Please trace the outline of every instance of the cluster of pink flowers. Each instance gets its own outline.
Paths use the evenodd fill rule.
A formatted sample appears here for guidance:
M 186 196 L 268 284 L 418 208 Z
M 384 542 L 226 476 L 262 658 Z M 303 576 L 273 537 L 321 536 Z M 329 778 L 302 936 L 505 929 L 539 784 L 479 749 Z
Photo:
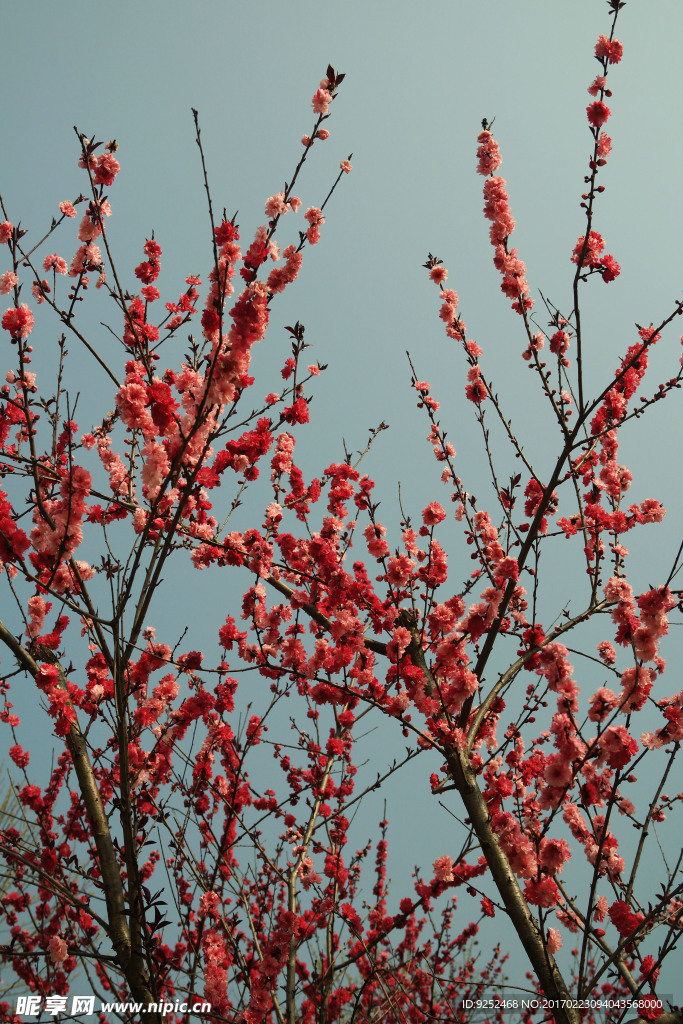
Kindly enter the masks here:
M 56 254 L 46 256 L 43 264 L 43 268 L 46 272 L 53 268 L 55 273 L 62 275 L 66 275 L 68 271 L 68 266 L 65 260 Z
M 18 276 L 12 271 L 8 271 L 0 276 L 0 294 L 8 294 L 15 286 L 18 282 Z
M 478 162 L 477 167 L 477 172 L 484 176 L 493 175 L 502 162 L 502 157 L 500 153 L 498 144 L 489 130 L 483 130 L 477 138 L 478 147 L 476 153 Z
M 329 90 L 329 83 L 327 79 L 323 79 L 319 88 L 314 95 L 312 100 L 311 105 L 315 113 L 323 115 L 329 114 L 329 106 L 332 101 L 332 95 Z
M 484 185 L 484 216 L 492 222 L 490 230 L 490 240 L 495 249 L 494 264 L 504 278 L 500 288 L 506 295 L 514 300 L 513 309 L 520 314 L 533 307 L 533 301 L 529 296 L 529 288 L 526 278 L 526 268 L 524 262 L 520 260 L 516 249 L 508 250 L 508 239 L 516 225 L 510 209 L 505 179 L 491 175 L 487 179 Z M 484 132 L 479 138 L 488 137 L 478 150 L 479 161 L 478 168 L 479 173 L 486 175 L 490 173 L 488 168 L 497 168 L 502 161 L 497 147 L 489 132 Z M 490 158 L 480 154 L 483 145 L 487 146 L 486 151 L 494 155 Z
M 612 281 L 620 274 L 620 266 L 611 254 L 602 255 L 605 243 L 601 235 L 597 232 L 591 230 L 588 237 L 582 235 L 578 240 L 573 251 L 571 261 L 580 267 L 587 267 L 592 271 L 599 272 L 606 283 Z
M 248 1007 L 237 1016 L 237 1024 L 258 1024 L 265 1019 L 272 1006 L 271 994 L 276 986 L 279 973 L 289 954 L 290 941 L 297 931 L 298 923 L 296 914 L 284 910 L 279 912 L 277 922 L 273 930 L 262 947 L 260 961 L 252 968 L 250 976 L 250 997 Z
M 89 153 L 87 156 L 81 155 L 78 162 L 79 167 L 84 168 L 89 167 L 93 180 L 96 185 L 111 186 L 121 169 L 119 161 L 114 157 L 113 153 L 106 151 L 97 158 L 93 153 Z
M 26 303 L 22 303 L 20 307 L 11 307 L 6 310 L 2 318 L 2 328 L 9 332 L 12 337 L 25 340 L 29 336 L 33 329 L 35 322 L 34 314 Z
M 588 120 L 590 125 L 597 129 L 603 126 L 610 116 L 610 108 L 602 101 L 597 100 L 586 107 Z
M 627 903 L 622 900 L 618 900 L 609 907 L 608 913 L 612 922 L 622 936 L 627 936 L 636 931 L 644 919 L 644 914 L 632 912 Z
M 12 512 L 12 507 L 5 492 L 0 489 L 0 566 L 8 565 L 21 558 L 30 545 L 28 538 L 23 530 L 16 525 Z
M 269 293 L 276 294 L 283 292 L 287 285 L 293 282 L 297 278 L 303 262 L 303 254 L 295 249 L 294 245 L 289 245 L 282 251 L 282 257 L 285 261 L 284 265 L 280 267 L 276 267 L 271 270 L 267 279 L 267 286 Z
M 617 40 L 610 40 L 602 34 L 595 45 L 595 56 L 603 65 L 603 74 L 597 76 L 588 89 L 589 94 L 596 98 L 599 94 L 610 97 L 611 93 L 607 86 L 607 65 L 619 62 L 623 53 L 623 45 Z M 610 111 L 606 104 L 600 99 L 587 106 L 587 114 L 589 122 L 596 131 L 603 125 L 610 116 Z M 611 148 L 610 140 L 603 133 L 599 138 L 604 138 Z M 606 145 L 602 142 L 603 151 Z M 599 156 L 607 156 L 604 152 Z
M 61 495 L 60 499 L 44 498 L 43 505 L 52 522 L 45 518 L 39 507 L 35 508 L 33 519 L 36 524 L 31 533 L 31 542 L 36 552 L 49 562 L 56 558 L 68 557 L 80 546 L 82 539 L 82 520 L 87 510 L 85 499 L 89 495 L 91 486 L 91 475 L 85 468 L 74 466 L 62 478 L 59 489 Z
M 268 218 L 272 220 L 290 211 L 296 212 L 301 204 L 301 200 L 296 196 L 291 196 L 286 200 L 284 191 L 280 191 L 266 201 L 265 208 L 265 213 Z
M 316 207 L 310 207 L 305 214 L 305 219 L 309 222 L 309 227 L 306 232 L 306 236 L 310 244 L 317 244 L 320 238 L 320 227 L 324 222 L 324 218 L 320 209 Z
M 445 855 L 439 858 L 434 862 L 433 867 L 435 878 L 440 882 L 452 882 L 454 879 L 452 857 Z
M 160 272 L 160 259 L 162 252 L 161 248 L 155 240 L 148 239 L 143 248 L 148 259 L 139 264 L 135 269 L 135 274 L 144 285 L 149 285 L 156 281 Z
M 57 666 L 52 664 L 43 664 L 35 678 L 37 687 L 46 695 L 49 705 L 49 714 L 56 720 L 55 730 L 57 735 L 65 737 L 77 719 L 76 708 L 82 703 L 85 693 L 70 682 L 61 682 Z
M 464 340 L 466 325 L 459 319 L 457 311 L 458 303 L 458 296 L 454 289 L 442 289 L 440 294 L 441 304 L 441 308 L 439 314 L 440 318 L 445 322 L 447 335 L 457 340 Z
M 612 64 L 619 63 L 623 55 L 623 45 L 618 39 L 610 39 L 604 35 L 600 35 L 595 45 L 595 55 L 598 60 Z

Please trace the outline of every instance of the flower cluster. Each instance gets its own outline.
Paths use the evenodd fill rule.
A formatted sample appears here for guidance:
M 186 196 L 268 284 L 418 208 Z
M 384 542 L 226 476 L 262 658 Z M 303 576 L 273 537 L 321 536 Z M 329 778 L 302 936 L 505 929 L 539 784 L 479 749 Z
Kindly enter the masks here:
M 597 232 L 590 230 L 588 237 L 582 235 L 578 240 L 574 248 L 571 259 L 579 268 L 588 267 L 590 272 L 599 272 L 606 283 L 612 281 L 620 274 L 620 266 L 611 254 L 602 254 L 605 244 L 601 235 Z
M 490 240 L 495 250 L 494 264 L 503 277 L 501 288 L 505 295 L 513 299 L 513 309 L 519 313 L 532 308 L 533 302 L 529 295 L 525 264 L 519 259 L 517 249 L 508 249 L 508 239 L 515 227 L 515 222 L 510 209 L 505 179 L 492 175 L 502 161 L 497 144 L 487 130 L 479 135 L 478 162 L 477 172 L 488 177 L 484 185 L 484 216 L 491 221 Z

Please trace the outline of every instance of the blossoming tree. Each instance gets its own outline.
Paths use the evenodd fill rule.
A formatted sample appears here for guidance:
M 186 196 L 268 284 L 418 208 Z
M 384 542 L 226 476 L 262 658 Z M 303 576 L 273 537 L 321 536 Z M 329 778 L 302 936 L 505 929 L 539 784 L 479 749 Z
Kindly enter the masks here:
M 618 460 L 620 429 L 681 386 L 681 367 L 654 390 L 644 391 L 649 352 L 683 308 L 681 300 L 635 336 L 609 380 L 587 379 L 581 294 L 616 279 L 621 269 L 594 225 L 601 173 L 610 153 L 608 71 L 623 55 L 614 30 L 621 3 L 610 0 L 611 32 L 598 38 L 587 114 L 591 148 L 585 183 L 582 233 L 568 258 L 573 284 L 566 309 L 547 302 L 548 324 L 539 327 L 524 263 L 510 241 L 514 227 L 498 146 L 486 121 L 476 143 L 494 262 L 520 328 L 522 352 L 554 424 L 556 444 L 549 472 L 538 473 L 489 380 L 483 349 L 468 335 L 444 263 L 430 254 L 426 264 L 446 333 L 463 354 L 467 370 L 464 398 L 478 427 L 494 487 L 488 509 L 468 494 L 428 382 L 412 377 L 447 500 L 426 502 L 416 528 L 406 514 L 393 549 L 361 463 L 383 423 L 358 460 L 332 461 L 308 481 L 295 460 L 295 440 L 309 419 L 308 389 L 324 367 L 306 363 L 303 325 L 286 326 L 292 350 L 281 369 L 282 388 L 263 397 L 249 369 L 280 295 L 299 275 L 307 246 L 319 243 L 326 204 L 352 164 L 345 160 L 324 202 L 308 208 L 282 251 L 278 243 L 302 204 L 293 191 L 313 147 L 329 137 L 326 123 L 343 77 L 330 66 L 312 101 L 316 119 L 290 181 L 265 203 L 266 221 L 243 253 L 236 218 L 216 217 L 195 114 L 211 227 L 208 283 L 188 275 L 185 292 L 164 303 L 158 285 L 163 247 L 148 238 L 133 281 L 114 259 L 107 229 L 119 166 L 115 147 L 78 135 L 84 193 L 59 204 L 59 215 L 36 243 L 3 201 L 0 237 L 9 266 L 0 279 L 10 303 L 2 318 L 9 363 L 0 406 L 0 566 L 2 570 L 3 722 L 22 819 L 0 831 L 5 874 L 3 962 L 48 1013 L 65 1012 L 73 986 L 98 994 L 102 1019 L 131 1019 L 131 1000 L 146 1008 L 145 1019 L 305 1022 L 469 1020 L 474 1006 L 498 1021 L 509 1015 L 573 1023 L 600 1014 L 667 1019 L 658 992 L 658 976 L 679 938 L 683 909 L 680 855 L 660 838 L 680 813 L 680 796 L 667 795 L 683 733 L 683 694 L 667 684 L 660 647 L 681 594 L 674 586 L 678 556 L 667 576 L 639 594 L 629 585 L 626 533 L 656 529 L 666 512 L 655 498 L 628 499 L 632 475 Z M 362 799 L 413 760 L 423 768 L 425 789 L 452 813 L 408 891 L 395 903 L 387 887 L 387 822 L 360 850 L 349 844 L 353 812 Z M 175 566 L 224 574 L 242 605 L 201 608 L 217 649 L 213 656 L 191 647 L 198 616 L 187 611 L 187 635 L 156 635 L 175 594 L 167 579 Z M 471 943 L 483 921 L 508 917 L 528 960 L 528 977 L 505 988 L 501 948 L 477 961 Z M 369 721 L 381 721 L 397 743 L 391 759 L 370 779 L 358 768 L 358 734 Z M 70 375 L 75 346 L 86 360 L 102 406 L 95 424 L 77 426 Z M 561 544 L 571 552 L 575 612 L 543 584 L 547 554 Z M 106 345 L 81 327 L 80 311 L 94 283 L 117 307 Z M 447 531 L 457 525 L 471 551 L 473 573 L 448 566 Z M 52 357 L 42 352 L 51 318 L 59 333 Z M 494 450 L 489 421 L 496 421 L 507 451 Z M 249 509 L 251 526 L 234 529 L 239 507 Z M 79 216 L 75 254 L 68 251 L 70 224 Z M 259 679 L 242 698 L 241 671 Z M 569 644 L 583 656 L 581 673 L 571 665 Z

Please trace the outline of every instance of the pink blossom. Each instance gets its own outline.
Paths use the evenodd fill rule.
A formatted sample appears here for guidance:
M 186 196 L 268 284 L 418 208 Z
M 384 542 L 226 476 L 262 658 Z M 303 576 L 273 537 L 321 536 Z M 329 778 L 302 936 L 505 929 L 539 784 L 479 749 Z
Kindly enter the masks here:
M 122 420 L 129 428 L 141 430 L 145 439 L 151 439 L 156 435 L 157 429 L 147 408 L 150 403 L 149 387 L 135 379 L 134 375 L 128 375 L 133 378 L 121 387 L 116 396 L 116 405 Z
M 465 393 L 468 400 L 478 405 L 487 398 L 487 392 L 486 387 L 481 377 L 481 371 L 478 365 L 474 365 L 468 372 L 468 385 L 466 386 Z
M 440 882 L 452 882 L 454 879 L 452 858 L 447 855 L 443 855 L 436 860 L 433 864 L 433 868 L 435 876 Z
M 641 503 L 640 510 L 641 521 L 645 523 L 657 523 L 662 521 L 666 514 L 665 508 L 655 499 L 646 499 Z
M 541 866 L 547 870 L 551 875 L 562 871 L 564 864 L 570 857 L 570 850 L 568 844 L 564 839 L 559 838 L 557 839 L 545 839 L 541 841 L 539 859 Z
M 537 874 L 538 865 L 533 846 L 528 836 L 524 835 L 516 818 L 510 812 L 498 812 L 492 816 L 491 825 L 501 847 L 509 859 L 511 868 L 519 877 L 532 878 Z
M 629 734 L 624 726 L 609 726 L 603 733 L 599 741 L 599 746 L 601 753 L 611 768 L 623 769 L 638 751 L 638 744 Z
M 506 181 L 500 177 L 491 177 L 485 182 L 483 192 L 485 201 L 484 214 L 492 223 L 490 234 L 492 245 L 498 245 L 514 231 L 515 222 L 510 209 L 508 195 L 505 187 Z
M 612 255 L 608 254 L 602 258 L 602 279 L 606 282 L 613 281 L 620 273 L 620 266 L 616 261 Z
M 352 169 L 352 165 L 348 160 L 344 160 L 340 162 L 340 167 L 344 173 L 349 174 Z
M 430 270 L 429 276 L 432 281 L 437 284 L 441 284 L 445 282 L 448 276 L 448 270 L 442 265 L 436 265 Z
M 614 64 L 618 63 L 621 59 L 623 55 L 623 45 L 619 40 L 615 39 L 610 40 L 606 35 L 600 35 L 595 45 L 595 56 L 602 60 L 607 59 L 609 63 Z
M 94 174 L 94 180 L 96 184 L 101 184 L 107 186 L 112 185 L 115 177 L 120 171 L 120 165 L 112 153 L 105 152 L 97 159 Z
M 610 110 L 604 102 L 600 101 L 595 101 L 586 108 L 589 122 L 593 127 L 600 128 L 608 119 L 610 115 Z
M 0 224 L 0 244 L 7 244 L 12 236 L 13 232 L 13 226 L 10 221 L 5 221 Z
M 605 245 L 604 241 L 599 233 L 594 231 L 590 231 L 587 244 L 584 236 L 580 237 L 575 245 L 571 259 L 576 264 L 582 266 L 593 266 L 600 262 L 601 254 Z
M 149 439 L 142 450 L 142 454 L 145 460 L 142 470 L 142 478 L 147 497 L 150 502 L 155 502 L 162 484 L 170 469 L 170 460 L 164 447 L 155 441 Z
M 610 906 L 608 911 L 610 919 L 622 936 L 628 936 L 638 928 L 644 919 L 644 915 L 639 912 L 633 913 L 625 901 L 619 900 Z
M 390 559 L 388 563 L 387 581 L 394 586 L 401 587 L 407 583 L 415 566 L 415 562 L 403 553 Z
M 68 949 L 65 940 L 58 936 L 52 936 L 48 943 L 51 961 L 55 964 L 62 963 L 66 960 L 68 953 Z
M 557 902 L 559 898 L 559 893 L 556 883 L 550 878 L 544 877 L 539 880 L 533 879 L 529 879 L 526 884 L 524 890 L 524 895 L 529 903 L 539 907 L 548 908 L 554 906 Z
M 605 687 L 601 687 L 590 699 L 590 709 L 587 715 L 591 721 L 602 722 L 607 718 L 611 711 L 618 703 L 617 695 L 611 690 Z
M 309 207 L 304 216 L 307 221 L 312 225 L 322 223 L 324 220 L 321 209 L 314 207 Z
M 332 100 L 332 95 L 327 89 L 319 88 L 312 99 L 312 107 L 315 113 L 323 115 L 327 115 L 329 112 L 329 105 Z
M 517 559 L 511 556 L 507 556 L 494 564 L 494 571 L 497 578 L 518 580 L 519 576 L 519 565 Z
M 497 244 L 494 259 L 494 265 L 501 273 L 503 277 L 501 289 L 507 297 L 516 299 L 521 295 L 525 300 L 527 304 L 525 308 L 531 308 L 528 303 L 533 300 L 527 299 L 529 288 L 526 278 L 526 267 L 523 261 L 518 258 L 517 250 L 513 248 L 507 253 L 503 244 Z M 498 229 L 495 222 L 491 234 Z
M 220 912 L 221 901 L 219 895 L 213 891 L 209 891 L 202 894 L 199 905 L 201 913 L 215 917 L 219 916 Z
M 622 691 L 620 696 L 619 709 L 625 713 L 640 710 L 644 705 L 648 697 L 653 684 L 654 672 L 642 666 L 626 668 L 621 677 Z
M 6 310 L 2 319 L 2 327 L 6 330 L 14 337 L 25 339 L 29 336 L 33 328 L 35 321 L 34 315 L 27 304 L 23 303 L 20 307 L 16 308 L 12 307 Z
M 324 223 L 324 218 L 320 209 L 315 207 L 310 207 L 305 214 L 305 219 L 309 222 L 310 226 L 306 232 L 307 238 L 310 244 L 315 244 L 319 241 L 320 235 L 319 227 Z
M 30 759 L 30 754 L 19 745 L 16 744 L 9 748 L 9 754 L 14 763 L 20 768 L 24 768 L 28 766 Z
M 599 92 L 603 91 L 606 87 L 607 80 L 605 76 L 597 76 L 587 91 L 593 96 L 597 96 Z
M 489 131 L 482 131 L 477 138 L 478 146 L 476 155 L 478 160 L 477 171 L 480 174 L 486 176 L 493 174 L 498 168 L 502 162 L 502 158 L 500 154 L 497 142 Z
M 50 608 L 41 595 L 35 595 L 28 600 L 28 610 L 31 621 L 27 629 L 27 635 L 34 637 L 40 633 L 43 627 L 46 615 Z
M 314 869 L 313 865 L 314 863 L 312 857 L 305 857 L 300 864 L 298 868 L 298 874 L 302 882 L 304 890 L 309 890 L 312 885 L 316 885 L 322 881 L 321 877 Z
M 495 908 L 493 903 L 488 897 L 484 897 L 481 901 L 481 905 L 483 913 L 487 916 L 492 918 L 495 917 Z
M 45 297 L 51 290 L 48 282 L 44 279 L 42 282 L 34 281 L 31 288 L 32 295 L 38 305 L 45 303 Z
M 567 787 L 571 784 L 572 778 L 572 766 L 560 755 L 552 755 L 548 760 L 545 766 L 543 774 L 546 781 L 551 787 L 562 788 Z
M 557 330 L 551 337 L 549 343 L 550 351 L 559 356 L 564 356 L 569 347 L 570 341 L 569 335 L 564 330 Z
M 556 953 L 563 946 L 561 933 L 557 929 L 550 927 L 547 931 L 547 935 L 546 944 L 548 951 L 552 954 Z
M 59 203 L 59 209 L 63 215 L 69 218 L 76 218 L 76 210 L 73 204 L 69 201 L 63 201 Z
M 635 603 L 633 599 L 633 592 L 631 587 L 627 580 L 622 577 L 611 577 L 604 589 L 605 598 L 609 601 L 622 603 L 630 605 L 635 609 Z
M 380 524 L 374 524 L 370 523 L 364 530 L 364 536 L 367 542 L 369 554 L 373 557 L 379 559 L 385 557 L 389 552 L 389 546 L 383 538 L 386 534 L 386 527 Z
M 97 238 L 101 233 L 101 227 L 99 221 L 93 221 L 89 213 L 85 213 L 82 219 L 79 228 L 78 237 L 80 241 L 85 243 L 90 242 Z
M 425 525 L 430 526 L 436 525 L 444 521 L 446 517 L 445 509 L 437 502 L 431 502 L 422 512 L 422 518 Z
M 8 271 L 0 276 L 0 294 L 8 294 L 11 290 L 18 282 L 18 276 L 12 271 Z
M 266 201 L 265 210 L 265 214 L 270 220 L 287 212 L 289 208 L 289 204 L 285 200 L 285 196 L 284 191 L 280 191 L 276 195 L 272 196 Z
M 605 132 L 601 132 L 598 139 L 597 146 L 597 154 L 600 159 L 606 159 L 609 155 L 612 149 L 612 140 Z
M 303 253 L 296 251 L 293 245 L 289 245 L 283 250 L 282 255 L 286 262 L 283 266 L 272 269 L 267 280 L 267 287 L 269 291 L 275 294 L 284 291 L 285 287 L 296 279 L 300 270 L 303 260 Z
M 608 908 L 608 903 L 607 898 L 603 895 L 596 900 L 596 905 L 593 914 L 594 919 L 600 922 L 604 921 Z
M 68 266 L 65 260 L 55 254 L 46 256 L 43 265 L 43 270 L 48 271 L 52 268 L 54 268 L 55 272 L 64 275 L 66 275 L 68 271 Z

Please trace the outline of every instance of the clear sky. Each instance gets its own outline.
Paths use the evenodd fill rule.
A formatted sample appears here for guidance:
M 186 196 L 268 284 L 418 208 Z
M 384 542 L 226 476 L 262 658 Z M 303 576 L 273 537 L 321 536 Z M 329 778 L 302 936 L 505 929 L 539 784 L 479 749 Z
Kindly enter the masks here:
M 276 374 L 288 344 L 281 325 L 303 321 L 312 359 L 329 364 L 311 408 L 315 429 L 301 433 L 301 459 L 309 474 L 342 457 L 342 436 L 351 449 L 363 447 L 369 427 L 389 422 L 366 467 L 383 502 L 381 518 L 394 529 L 399 519 L 396 481 L 413 516 L 430 500 L 445 498 L 424 437 L 428 426 L 415 406 L 405 351 L 410 349 L 419 377 L 431 381 L 468 490 L 486 496 L 486 480 L 470 410 L 463 399 L 465 363 L 438 320 L 437 290 L 421 267 L 430 251 L 445 260 L 470 335 L 484 347 L 483 363 L 540 466 L 550 450 L 540 407 L 529 397 L 521 324 L 498 289 L 474 156 L 481 119 L 494 119 L 517 230 L 513 240 L 524 260 L 542 327 L 539 290 L 562 309 L 570 308 L 571 251 L 584 226 L 579 203 L 591 142 L 586 120 L 587 86 L 599 69 L 592 52 L 597 35 L 610 29 L 605 0 L 481 0 L 347 0 L 343 3 L 150 0 L 59 4 L 4 2 L 0 83 L 3 99 L 0 187 L 10 218 L 39 237 L 61 199 L 73 198 L 83 183 L 76 168 L 79 148 L 72 126 L 105 141 L 117 138 L 122 171 L 111 191 L 113 241 L 121 265 L 131 272 L 152 229 L 164 252 L 159 284 L 166 298 L 179 294 L 187 273 L 206 275 L 210 267 L 209 228 L 190 107 L 199 109 L 215 208 L 238 212 L 243 242 L 264 219 L 263 201 L 283 187 L 301 153 L 300 137 L 313 125 L 310 100 L 329 63 L 347 75 L 332 109 L 329 140 L 316 144 L 297 189 L 305 207 L 321 204 L 342 160 L 352 152 L 353 173 L 343 180 L 328 207 L 320 245 L 306 250 L 301 279 L 275 306 L 268 338 L 255 358 L 255 369 Z M 683 295 L 680 100 L 683 84 L 680 44 L 683 16 L 679 0 L 629 0 L 618 21 L 625 59 L 611 72 L 613 148 L 595 223 L 623 270 L 610 286 L 592 280 L 586 294 L 587 364 L 601 383 L 636 337 L 633 323 L 658 322 Z M 670 531 L 638 551 L 636 588 L 656 583 L 671 562 L 680 523 L 680 405 L 672 398 L 624 437 L 623 459 L 636 476 L 634 500 L 657 496 L 670 510 Z M 679 333 L 670 330 L 654 355 L 650 391 L 678 367 Z M 443 852 L 412 848 L 394 870 L 398 874 Z M 101 381 L 83 380 L 83 427 Z M 279 241 L 287 245 L 296 230 L 284 220 Z

